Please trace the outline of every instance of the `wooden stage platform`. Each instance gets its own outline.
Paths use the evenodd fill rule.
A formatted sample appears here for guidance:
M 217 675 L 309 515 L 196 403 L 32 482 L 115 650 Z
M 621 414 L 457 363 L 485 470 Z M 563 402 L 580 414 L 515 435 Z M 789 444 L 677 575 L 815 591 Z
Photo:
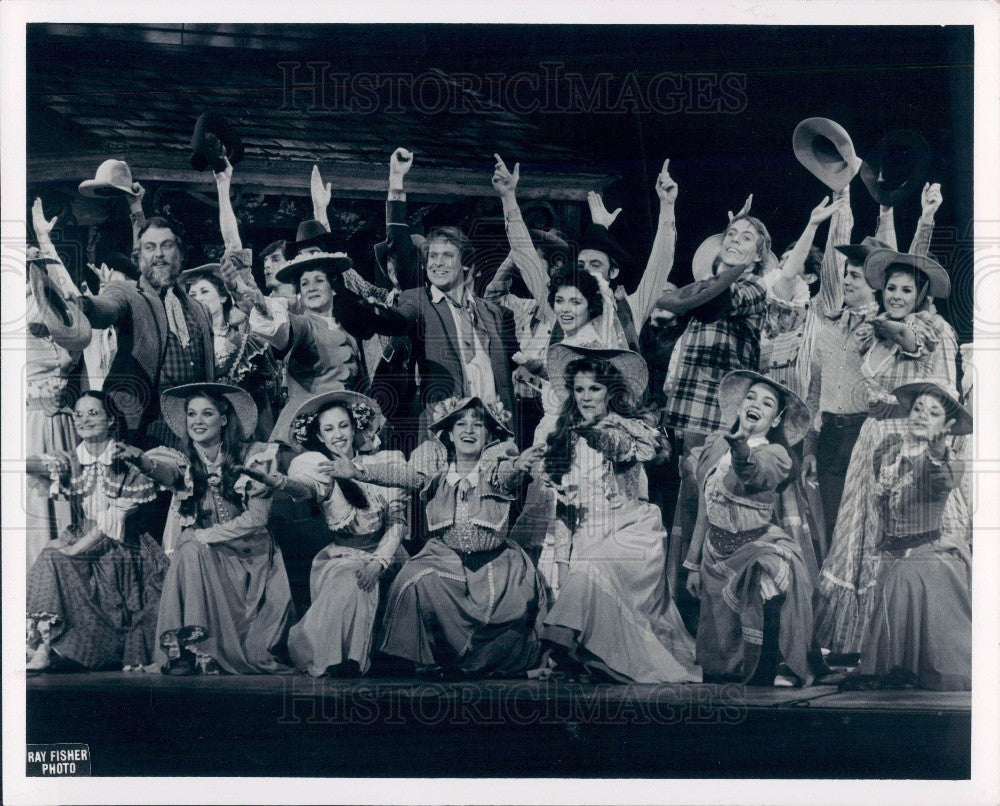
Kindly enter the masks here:
M 828 685 L 799 690 L 701 684 L 653 686 L 588 684 L 562 681 L 509 680 L 454 683 L 392 678 L 336 680 L 289 676 L 175 678 L 154 674 L 70 673 L 32 677 L 27 684 L 27 742 L 88 742 L 95 776 L 516 777 L 650 777 L 915 778 L 960 779 L 970 775 L 970 695 L 966 692 L 840 692 Z

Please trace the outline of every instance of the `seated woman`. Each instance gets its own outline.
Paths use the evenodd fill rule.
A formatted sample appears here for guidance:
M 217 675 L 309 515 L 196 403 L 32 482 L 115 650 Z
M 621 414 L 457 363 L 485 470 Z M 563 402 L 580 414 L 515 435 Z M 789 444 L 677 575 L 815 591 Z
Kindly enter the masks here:
M 924 688 L 940 690 L 971 690 L 971 556 L 965 540 L 949 541 L 940 532 L 944 505 L 963 474 L 963 466 L 947 443 L 951 435 L 972 434 L 972 417 L 950 392 L 936 382 L 919 382 L 898 387 L 893 393 L 900 404 L 899 416 L 906 416 L 905 431 L 884 437 L 874 454 L 875 495 L 883 529 L 879 545 L 882 559 L 874 592 L 875 608 L 862 648 L 859 675 L 895 678 Z
M 365 465 L 370 463 L 405 464 L 404 455 L 396 451 L 378 451 L 378 434 L 386 422 L 376 402 L 358 393 L 342 391 L 318 395 L 301 404 L 292 421 L 288 444 L 300 444 L 305 451 L 292 460 L 287 477 L 274 473 L 260 479 L 299 499 L 316 501 L 322 508 L 333 541 L 314 558 L 310 579 L 311 605 L 301 620 L 291 628 L 288 641 L 289 653 L 296 667 L 313 676 L 363 674 L 369 669 L 381 576 L 392 565 L 408 558 L 400 543 L 409 533 L 409 497 L 403 492 L 365 482 L 331 478 L 328 471 L 340 457 Z
M 697 461 L 699 509 L 695 532 L 684 565 L 689 571 L 687 591 L 701 600 L 697 637 L 697 657 L 707 676 L 756 684 L 809 685 L 813 678 L 809 661 L 812 632 L 812 580 L 804 562 L 800 544 L 774 523 L 774 509 L 782 490 L 798 476 L 790 450 L 803 439 L 809 420 L 808 409 L 798 396 L 774 381 L 750 370 L 735 370 L 724 377 L 717 392 L 724 421 L 732 425 L 709 436 Z M 774 637 L 781 665 L 772 649 Z M 765 659 L 761 648 L 766 646 L 770 657 Z
M 160 446 L 145 453 L 138 460 L 143 471 L 174 492 L 172 507 L 178 510 L 182 529 L 164 584 L 156 630 L 161 642 L 154 661 L 168 674 L 214 673 L 253 674 L 292 671 L 279 659 L 293 615 L 289 585 L 281 554 L 266 527 L 271 505 L 271 489 L 242 473 L 244 462 L 266 472 L 275 461 L 276 445 L 261 450 L 246 447 L 245 434 L 253 433 L 258 413 L 250 395 L 237 387 L 213 383 L 197 383 L 176 387 L 161 394 L 161 408 L 165 422 L 184 443 L 184 453 Z
M 579 671 L 581 665 L 593 673 L 618 681 L 646 683 L 701 682 L 701 671 L 695 662 L 694 645 L 667 590 L 665 572 L 666 535 L 658 508 L 639 498 L 641 463 L 653 459 L 658 447 L 658 432 L 636 416 L 636 401 L 645 389 L 648 375 L 644 361 L 634 352 L 618 350 L 591 350 L 556 345 L 549 351 L 549 377 L 562 379 L 568 394 L 554 432 L 548 438 L 544 462 L 545 478 L 556 490 L 558 527 L 555 555 L 559 596 L 545 618 L 543 635 L 558 666 Z
M 122 459 L 139 451 L 120 442 L 125 431 L 125 421 L 111 399 L 99 391 L 84 393 L 77 401 L 73 416 L 80 442 L 74 452 L 28 457 L 27 472 L 52 478 L 52 495 L 70 499 L 76 522 L 57 540 L 49 543 L 27 573 L 29 672 L 74 665 L 88 669 L 129 669 L 149 664 L 155 641 L 156 616 L 167 560 L 160 546 L 147 534 L 131 535 L 126 527 L 127 516 L 143 503 L 154 500 L 157 491 L 154 482 Z
M 438 439 L 427 440 L 416 449 L 407 464 L 395 462 L 371 464 L 339 460 L 335 475 L 421 491 L 426 498 L 425 511 L 430 538 L 422 550 L 404 565 L 389 591 L 382 652 L 412 661 L 418 673 L 454 677 L 515 676 L 537 666 L 541 656 L 538 634 L 546 604 L 543 583 L 524 551 L 506 537 L 509 512 L 517 488 L 540 452 L 531 448 L 518 455 L 507 424 L 511 417 L 500 404 L 471 397 L 446 399 L 432 407 L 430 430 Z

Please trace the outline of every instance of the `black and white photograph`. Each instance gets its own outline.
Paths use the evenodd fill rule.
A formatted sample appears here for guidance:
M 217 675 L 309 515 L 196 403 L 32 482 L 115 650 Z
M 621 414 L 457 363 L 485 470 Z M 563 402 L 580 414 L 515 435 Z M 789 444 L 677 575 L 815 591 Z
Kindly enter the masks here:
M 998 387 L 1000 332 L 1000 7 L 991 2 L 515 3 L 493 9 L 455 4 L 98 4 L 91 8 L 15 0 L 3 6 L 3 651 L 4 803 L 995 803 L 998 797 Z

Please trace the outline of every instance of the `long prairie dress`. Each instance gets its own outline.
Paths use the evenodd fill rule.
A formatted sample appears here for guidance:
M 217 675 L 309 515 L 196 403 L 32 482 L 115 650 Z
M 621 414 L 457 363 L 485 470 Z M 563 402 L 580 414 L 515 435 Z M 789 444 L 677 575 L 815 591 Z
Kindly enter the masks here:
M 873 592 L 881 560 L 879 515 L 874 494 L 873 456 L 876 448 L 887 435 L 902 433 L 906 420 L 869 417 L 862 426 L 847 469 L 845 486 L 829 550 L 821 570 L 816 601 L 815 628 L 818 644 L 837 653 L 860 653 L 874 606 Z M 954 331 L 939 315 L 926 312 L 909 314 L 906 320 L 917 334 L 918 349 L 909 354 L 897 346 L 870 348 L 861 364 L 872 401 L 895 402 L 890 391 L 904 384 L 930 378 L 955 388 L 957 345 Z M 971 518 L 967 502 L 960 490 L 953 490 L 944 508 L 941 529 L 949 543 L 969 545 L 971 540 Z
M 288 579 L 281 553 L 266 527 L 272 501 L 269 489 L 244 476 L 234 484 L 242 503 L 238 506 L 222 495 L 220 474 L 209 466 L 209 483 L 195 517 L 180 516 L 183 528 L 164 583 L 155 635 L 187 626 L 206 627 L 209 635 L 194 648 L 214 658 L 224 672 L 234 674 L 284 673 L 294 671 L 280 659 L 294 615 Z M 167 467 L 174 480 L 174 507 L 193 495 L 193 482 L 187 457 L 167 447 L 149 450 L 146 456 Z M 252 447 L 247 456 L 259 460 L 266 466 L 274 463 L 278 446 L 271 444 L 261 452 Z M 154 661 L 162 665 L 168 658 L 158 645 Z
M 665 565 L 667 536 L 658 507 L 638 498 L 640 463 L 651 459 L 655 452 L 656 431 L 644 423 L 610 414 L 599 423 L 601 451 L 593 448 L 582 435 L 577 439 L 572 467 L 562 481 L 563 488 L 573 491 L 569 502 L 579 513 L 574 531 L 561 527 L 554 556 L 559 560 L 569 554 L 569 568 L 556 600 L 544 620 L 543 638 L 566 648 L 580 660 L 620 680 L 641 683 L 701 682 L 702 672 L 695 660 L 695 645 L 667 591 Z
M 357 509 L 346 500 L 338 484 L 317 471 L 317 464 L 327 458 L 318 452 L 308 452 L 295 457 L 289 468 L 289 477 L 314 487 L 322 506 L 333 541 L 315 556 L 310 575 L 311 604 L 301 620 L 291 628 L 288 643 L 290 655 L 296 667 L 313 676 L 321 676 L 332 666 L 354 660 L 362 674 L 369 669 L 379 594 L 378 581 L 367 592 L 358 585 L 356 573 L 375 557 L 385 568 L 407 558 L 400 540 L 409 534 L 409 496 L 401 490 L 357 481 L 369 503 L 368 509 Z M 395 451 L 383 451 L 373 455 L 361 455 L 354 460 L 360 463 L 405 463 L 404 455 Z

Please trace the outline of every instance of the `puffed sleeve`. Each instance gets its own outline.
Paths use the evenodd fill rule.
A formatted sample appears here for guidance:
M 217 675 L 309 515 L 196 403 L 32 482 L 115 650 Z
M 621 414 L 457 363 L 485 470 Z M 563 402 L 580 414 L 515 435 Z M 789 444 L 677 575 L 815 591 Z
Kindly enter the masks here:
M 395 487 L 417 491 L 425 489 L 435 477 L 447 468 L 447 452 L 443 445 L 435 439 L 429 439 L 419 445 L 413 452 L 408 462 L 401 462 L 397 460 L 379 461 L 360 466 L 360 480 L 384 486 Z
M 375 558 L 387 569 L 400 551 L 401 542 L 409 536 L 410 528 L 410 506 L 409 493 L 399 488 L 385 488 L 382 493 L 385 509 L 385 530 L 374 553 Z M 385 464 L 394 464 L 401 465 L 406 463 L 405 457 L 399 451 L 383 451 L 376 455 L 377 460 Z
M 309 451 L 296 456 L 290 464 L 287 473 L 288 477 L 309 487 L 314 493 L 315 500 L 322 501 L 330 495 L 333 484 L 329 475 L 319 472 L 318 465 L 328 459 L 320 453 L 315 451 Z
M 745 439 L 741 439 L 731 444 L 732 464 L 733 474 L 727 474 L 724 484 L 736 495 L 746 495 L 773 490 L 789 476 L 792 466 L 792 461 L 786 449 L 782 445 L 770 443 L 752 448 L 748 446 Z
M 486 447 L 480 462 L 481 471 L 495 488 L 504 492 L 513 492 L 524 479 L 525 472 L 515 467 L 514 462 L 520 454 L 512 439 Z
M 592 447 L 601 452 L 610 460 L 617 463 L 644 462 L 652 460 L 656 455 L 659 443 L 658 431 L 642 420 L 635 418 L 625 418 L 615 414 L 609 414 L 591 429 L 581 429 L 581 433 Z
M 936 349 L 940 341 L 940 335 L 935 326 L 934 315 L 923 311 L 910 313 L 903 321 L 913 331 L 916 341 L 916 348 L 913 352 L 899 348 L 899 355 L 904 357 L 917 359 L 926 357 Z

